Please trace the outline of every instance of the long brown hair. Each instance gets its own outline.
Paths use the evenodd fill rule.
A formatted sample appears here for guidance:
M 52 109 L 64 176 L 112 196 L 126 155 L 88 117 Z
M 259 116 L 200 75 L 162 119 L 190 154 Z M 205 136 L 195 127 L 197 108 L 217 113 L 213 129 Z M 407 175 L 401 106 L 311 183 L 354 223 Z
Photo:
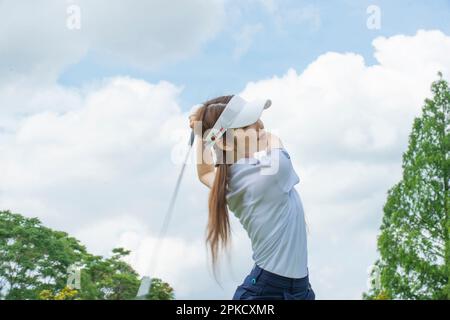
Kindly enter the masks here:
M 229 165 L 224 161 L 218 161 L 216 168 L 215 178 L 209 194 L 208 205 L 208 222 L 206 230 L 206 243 L 209 247 L 211 255 L 214 274 L 216 276 L 216 268 L 220 249 L 225 249 L 228 247 L 230 238 L 230 226 L 229 215 L 227 206 L 226 195 L 228 183 L 228 171 Z M 233 95 L 221 96 L 207 101 L 196 111 L 196 121 L 202 121 L 202 134 L 213 127 L 215 123 L 225 108 L 225 106 L 231 99 Z M 223 137 L 223 143 L 227 145 L 226 134 Z M 223 159 L 225 159 L 225 150 L 223 150 Z

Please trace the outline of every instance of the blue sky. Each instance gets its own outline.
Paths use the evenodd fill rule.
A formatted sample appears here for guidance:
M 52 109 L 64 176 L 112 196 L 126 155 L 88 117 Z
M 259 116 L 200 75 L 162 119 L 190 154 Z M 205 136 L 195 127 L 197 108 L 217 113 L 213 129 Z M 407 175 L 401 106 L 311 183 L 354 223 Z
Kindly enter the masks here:
M 206 43 L 193 55 L 181 60 L 163 64 L 151 70 L 144 70 L 125 63 L 104 63 L 101 55 L 91 51 L 78 62 L 67 67 L 60 76 L 59 83 L 69 86 L 79 86 L 88 81 L 110 76 L 127 75 L 143 79 L 153 83 L 163 80 L 185 87 L 181 95 L 180 103 L 184 109 L 217 95 L 240 92 L 247 82 L 283 74 L 291 67 L 300 72 L 319 55 L 328 51 L 345 52 L 353 52 L 361 54 L 369 65 L 375 62 L 371 41 L 376 37 L 381 36 L 387 37 L 397 34 L 413 35 L 418 29 L 438 29 L 450 34 L 450 0 L 421 1 L 417 0 L 375 1 L 276 1 L 282 22 L 278 25 L 273 14 L 257 1 L 239 1 L 239 9 L 242 14 L 230 22 L 227 20 L 221 31 L 211 40 Z M 231 58 L 236 44 L 234 37 L 245 24 L 254 25 L 261 24 L 262 29 L 252 37 L 252 42 L 247 52 L 235 59 Z M 381 10 L 381 29 L 368 29 L 365 24 L 368 17 L 366 10 L 369 5 L 378 5 Z M 303 19 L 286 19 L 285 15 L 290 11 L 305 8 L 317 17 L 307 17 Z M 236 9 L 236 4 L 228 3 L 226 9 L 231 15 Z
M 262 118 L 267 129 L 279 135 L 289 152 L 300 181 L 296 188 L 301 195 L 308 224 L 308 258 L 312 284 L 318 299 L 359 299 L 366 288 L 367 269 L 377 258 L 376 241 L 388 190 L 402 178 L 402 153 L 406 150 L 413 120 L 418 115 L 439 69 L 448 80 L 450 72 L 450 0 L 418 1 L 160 0 L 74 0 L 70 2 L 50 0 L 30 1 L 2 0 L 0 4 L 0 165 L 4 174 L 0 180 L 0 207 L 41 219 L 45 225 L 75 235 L 92 253 L 108 255 L 114 247 L 121 246 L 133 251 L 129 261 L 142 276 L 149 272 L 149 260 L 178 172 L 179 164 L 172 156 L 179 146 L 185 147 L 188 133 L 187 111 L 194 105 L 221 94 L 239 93 L 250 99 L 264 96 L 272 99 L 273 106 L 264 112 Z M 245 231 L 235 218 L 231 219 L 234 230 L 231 268 L 224 268 L 223 287 L 219 287 L 209 272 L 203 237 L 207 219 L 208 190 L 198 181 L 193 163 L 189 163 L 177 201 L 157 275 L 173 285 L 179 299 L 229 299 L 252 267 L 251 245 Z M 377 5 L 381 11 L 381 30 L 371 30 L 366 27 L 368 5 Z M 67 8 L 73 4 L 81 10 L 81 29 L 72 30 L 67 27 Z

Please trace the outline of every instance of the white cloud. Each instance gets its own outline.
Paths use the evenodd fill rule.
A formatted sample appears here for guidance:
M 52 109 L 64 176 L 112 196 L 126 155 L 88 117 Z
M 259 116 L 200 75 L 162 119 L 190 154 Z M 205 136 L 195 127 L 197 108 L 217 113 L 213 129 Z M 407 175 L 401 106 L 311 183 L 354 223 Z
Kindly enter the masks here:
M 309 247 L 311 280 L 318 298 L 358 298 L 366 285 L 366 268 L 375 260 L 375 241 L 387 189 L 400 178 L 401 154 L 405 149 L 414 116 L 418 115 L 424 99 L 430 94 L 429 86 L 440 69 L 448 79 L 450 74 L 449 47 L 450 37 L 436 31 L 421 31 L 413 36 L 400 36 L 376 39 L 374 44 L 378 65 L 366 66 L 362 57 L 356 54 L 327 53 L 317 58 L 301 74 L 292 69 L 282 76 L 250 83 L 241 94 L 247 97 L 270 96 L 274 105 L 262 115 L 266 127 L 277 132 L 290 152 L 301 180 L 297 188 L 301 194 L 310 230 Z M 150 252 L 161 225 L 180 166 L 171 163 L 171 151 L 178 138 L 187 139 L 187 115 L 182 112 L 177 102 L 182 88 L 163 81 L 156 84 L 125 77 L 114 77 L 77 90 L 46 83 L 34 87 L 30 82 L 13 82 L 0 87 L 1 112 L 0 133 L 0 206 L 30 216 L 38 216 L 50 227 L 66 230 L 80 238 L 94 252 L 105 254 L 119 244 L 134 250 L 129 260 L 143 274 L 148 273 Z M 196 180 L 195 167 L 190 163 L 183 181 L 168 234 L 159 274 L 177 289 L 177 297 L 199 299 L 231 298 L 234 290 L 251 268 L 250 241 L 236 220 L 232 218 L 234 234 L 231 261 L 223 265 L 222 289 L 215 283 L 207 266 L 203 237 L 207 219 L 207 189 Z M 407 58 L 409 67 L 403 62 L 405 46 L 416 53 Z
M 112 54 L 113 59 L 119 58 L 123 61 L 132 61 L 137 66 L 152 68 L 162 63 L 182 59 L 196 52 L 201 45 L 212 38 L 221 28 L 225 18 L 224 13 L 224 0 L 215 0 L 211 1 L 195 0 L 187 2 L 182 0 L 171 1 L 159 0 L 145 1 L 135 0 L 129 1 L 125 4 L 119 0 L 114 1 L 106 0 L 94 1 L 85 0 L 80 3 L 81 8 L 85 10 L 85 21 L 83 26 L 88 32 L 93 31 L 91 38 L 93 48 L 108 54 Z
M 49 0 L 39 1 L 18 1 L 6 0 L 0 2 L 0 83 L 5 79 L 18 81 L 18 79 L 29 81 L 31 74 L 38 75 L 36 82 L 43 82 L 52 81 L 56 78 L 63 67 L 70 63 L 78 61 L 87 51 L 87 44 L 82 33 L 70 32 L 66 27 L 66 11 L 67 3 Z
M 244 25 L 238 34 L 235 35 L 234 39 L 236 43 L 233 54 L 233 59 L 238 59 L 247 53 L 251 46 L 253 42 L 254 37 L 263 30 L 263 25 L 259 23 L 252 25 Z
M 315 30 L 319 28 L 321 24 L 321 14 L 318 6 L 310 4 L 306 5 L 299 4 L 298 1 L 291 2 L 289 1 L 261 0 L 254 0 L 260 4 L 265 11 L 273 18 L 276 25 L 280 30 L 287 24 L 300 24 L 308 26 L 312 29 Z
M 35 76 L 40 83 L 54 81 L 63 69 L 70 64 L 77 62 L 89 52 L 94 55 L 101 55 L 99 61 L 130 62 L 135 66 L 150 69 L 168 62 L 185 58 L 195 53 L 201 45 L 212 38 L 221 29 L 224 18 L 224 5 L 222 0 L 205 1 L 201 0 L 184 1 L 180 0 L 170 1 L 158 0 L 146 1 L 132 0 L 125 3 L 118 0 L 78 0 L 69 3 L 51 0 L 22 2 L 7 0 L 0 2 L 0 81 L 7 79 L 26 79 L 30 82 L 30 76 Z M 73 30 L 67 29 L 67 21 L 71 15 L 67 13 L 67 8 L 73 5 L 80 7 L 81 28 Z
M 119 246 L 130 248 L 132 253 L 128 260 L 136 269 L 141 275 L 147 275 L 161 278 L 168 282 L 176 291 L 176 297 L 188 297 L 192 294 L 195 294 L 195 289 L 189 281 L 186 275 L 195 274 L 198 278 L 201 274 L 200 270 L 207 271 L 204 267 L 206 263 L 205 255 L 202 249 L 203 244 L 201 240 L 187 242 L 186 239 L 175 237 L 166 237 L 163 242 L 158 242 L 156 237 L 149 236 L 148 234 L 142 234 L 128 232 L 121 235 Z M 160 244 L 161 248 L 158 255 L 153 255 L 156 244 Z M 150 261 L 152 257 L 159 258 L 154 261 Z M 155 262 L 157 267 L 155 270 Z M 150 273 L 153 269 L 154 273 Z
M 171 185 L 176 173 L 169 170 L 173 167 L 169 153 L 180 130 L 186 131 L 185 120 L 176 101 L 181 89 L 167 82 L 152 85 L 144 81 L 126 78 L 112 78 L 92 87 L 81 95 L 68 89 L 67 102 L 76 96 L 74 108 L 63 112 L 52 111 L 52 107 L 15 119 L 15 125 L 0 137 L 0 166 L 2 175 L 0 204 L 25 212 L 30 212 L 41 217 L 52 217 L 52 222 L 57 226 L 74 230 L 79 226 L 85 226 L 94 214 L 97 220 L 110 215 L 144 215 L 151 203 L 155 211 L 162 211 L 166 200 L 156 196 L 152 202 L 153 195 Z M 18 99 L 18 105 L 9 99 L 9 110 L 20 109 L 22 100 Z M 51 101 L 53 87 L 49 87 L 47 92 Z M 34 199 L 40 203 L 38 208 L 32 206 Z M 54 87 L 55 96 L 59 95 L 59 87 Z M 27 197 L 26 201 L 15 201 Z M 165 172 L 164 177 L 159 174 Z
M 285 15 L 284 20 L 293 24 L 304 24 L 308 25 L 311 29 L 316 30 L 321 26 L 321 18 L 320 11 L 318 7 L 313 5 L 309 5 L 301 8 L 297 8 L 286 11 Z
M 399 35 L 388 38 L 380 37 L 374 40 L 375 52 L 375 57 L 379 63 L 385 67 L 395 75 L 395 73 L 408 73 L 418 77 L 423 76 L 430 77 L 434 77 L 433 71 L 440 70 L 449 76 L 448 55 L 450 51 L 450 41 L 440 30 L 430 31 L 419 30 L 414 37 L 414 41 L 411 41 L 411 37 L 403 35 Z M 435 50 L 433 49 L 440 46 L 441 50 Z M 411 81 L 418 81 L 418 79 L 411 79 Z

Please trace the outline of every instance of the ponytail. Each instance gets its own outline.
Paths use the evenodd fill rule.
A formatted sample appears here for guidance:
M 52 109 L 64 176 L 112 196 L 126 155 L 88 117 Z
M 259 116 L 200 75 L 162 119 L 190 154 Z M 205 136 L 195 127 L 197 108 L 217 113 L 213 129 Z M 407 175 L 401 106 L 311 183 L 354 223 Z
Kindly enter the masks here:
M 225 163 L 221 163 L 217 165 L 217 169 L 214 181 L 209 196 L 208 206 L 209 208 L 209 217 L 208 221 L 206 242 L 209 244 L 214 274 L 216 274 L 216 267 L 218 259 L 219 250 L 228 246 L 230 238 L 230 225 L 226 199 L 226 195 L 228 178 L 228 169 L 229 165 Z
M 206 230 L 206 244 L 210 250 L 214 275 L 217 280 L 216 272 L 220 249 L 227 249 L 231 236 L 231 231 L 226 197 L 228 184 L 229 165 L 224 161 L 226 153 L 223 149 L 221 161 L 217 161 L 215 165 L 216 169 L 214 181 L 209 194 L 208 205 L 208 222 Z M 196 115 L 198 121 L 202 121 L 202 133 L 214 127 L 216 122 L 225 108 L 226 104 L 232 99 L 233 95 L 222 96 L 206 101 L 198 110 Z M 220 151 L 216 150 L 216 155 L 220 155 Z M 226 146 L 226 135 L 223 137 Z

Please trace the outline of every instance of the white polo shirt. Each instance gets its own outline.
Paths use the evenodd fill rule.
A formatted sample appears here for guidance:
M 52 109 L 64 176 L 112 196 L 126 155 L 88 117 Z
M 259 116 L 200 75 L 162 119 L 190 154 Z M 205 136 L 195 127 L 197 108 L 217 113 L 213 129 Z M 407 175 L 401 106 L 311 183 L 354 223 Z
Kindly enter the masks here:
M 258 266 L 266 270 L 279 275 L 292 278 L 304 278 L 307 274 L 307 240 L 303 206 L 299 195 L 294 187 L 300 180 L 293 167 L 288 152 L 284 148 L 278 147 L 249 158 L 242 158 L 230 166 L 227 196 L 228 207 L 239 220 L 247 232 L 252 244 L 253 254 L 253 259 Z

